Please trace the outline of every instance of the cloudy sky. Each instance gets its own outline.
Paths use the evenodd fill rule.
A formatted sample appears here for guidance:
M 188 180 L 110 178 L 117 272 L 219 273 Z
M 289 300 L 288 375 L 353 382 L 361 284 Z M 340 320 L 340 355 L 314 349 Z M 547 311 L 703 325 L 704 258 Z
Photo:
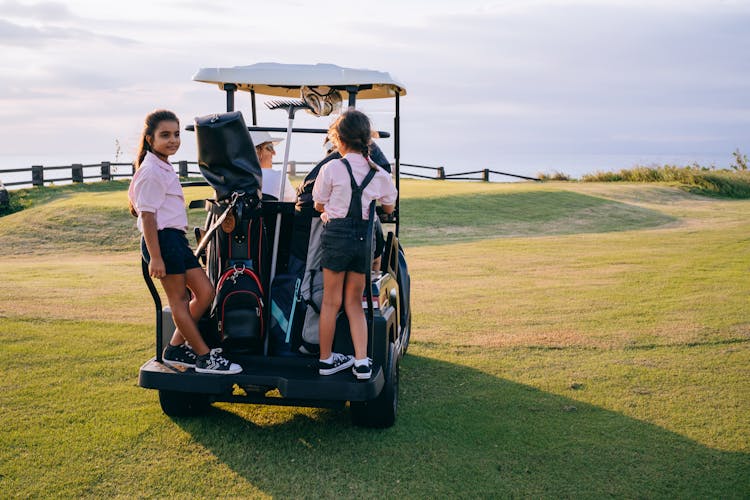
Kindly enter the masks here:
M 195 116 L 223 110 L 224 96 L 215 87 L 190 80 L 198 68 L 243 65 L 259 62 L 324 63 L 386 71 L 405 85 L 409 94 L 402 100 L 403 124 L 402 161 L 463 167 L 492 166 L 493 159 L 514 154 L 565 155 L 717 155 L 729 158 L 736 148 L 750 153 L 750 2 L 726 0 L 513 0 L 501 1 L 387 0 L 341 4 L 280 0 L 273 2 L 206 0 L 164 0 L 116 2 L 77 0 L 43 2 L 0 0 L 0 155 L 59 155 L 72 163 L 82 154 L 110 159 L 119 140 L 126 160 L 131 158 L 144 115 L 158 106 L 173 109 L 187 123 Z M 390 116 L 382 105 L 363 106 L 379 128 L 392 129 Z M 261 124 L 285 126 L 285 113 L 265 111 L 260 117 Z M 300 160 L 315 158 L 319 150 L 301 142 L 292 156 Z M 178 159 L 193 159 L 194 147 L 188 137 Z M 249 100 L 238 98 L 238 108 L 247 112 Z

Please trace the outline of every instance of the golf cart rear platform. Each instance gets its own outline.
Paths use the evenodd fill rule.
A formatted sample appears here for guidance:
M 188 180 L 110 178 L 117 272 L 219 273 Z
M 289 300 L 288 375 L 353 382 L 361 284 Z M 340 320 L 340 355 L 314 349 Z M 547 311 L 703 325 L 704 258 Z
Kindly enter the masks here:
M 180 392 L 188 391 L 208 395 L 214 401 L 237 402 L 283 405 L 321 407 L 342 406 L 345 401 L 366 401 L 374 398 L 381 392 L 384 382 L 383 369 L 378 366 L 373 367 L 373 375 L 369 381 L 354 381 L 349 370 L 328 376 L 317 376 L 316 358 L 271 358 L 260 356 L 236 356 L 231 359 L 243 367 L 243 372 L 235 375 L 218 375 L 198 373 L 191 369 L 171 367 L 152 358 L 140 368 L 139 383 L 140 387 Z M 281 397 L 265 395 L 277 388 Z

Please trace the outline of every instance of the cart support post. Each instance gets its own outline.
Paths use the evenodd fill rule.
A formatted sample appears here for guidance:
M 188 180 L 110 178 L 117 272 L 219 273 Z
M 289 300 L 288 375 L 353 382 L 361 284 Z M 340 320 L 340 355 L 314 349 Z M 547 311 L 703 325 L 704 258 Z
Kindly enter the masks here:
M 356 99 L 359 88 L 358 86 L 348 86 L 347 85 L 346 90 L 348 94 L 348 107 L 351 108 L 355 108 L 356 106 Z
M 395 94 L 395 106 L 394 129 L 394 158 L 395 180 L 397 192 L 396 206 L 394 211 L 395 219 L 395 234 L 397 238 L 399 236 L 400 220 L 399 214 L 400 198 L 400 94 L 398 89 Z
M 223 85 L 223 89 L 226 93 L 226 102 L 227 112 L 234 111 L 234 94 L 237 90 L 237 86 L 235 84 L 227 83 Z
M 373 245 L 375 225 L 373 220 L 377 217 L 376 210 L 376 200 L 370 201 L 368 220 L 368 232 L 366 238 L 366 250 L 368 257 L 368 269 L 365 275 L 365 293 L 367 308 L 366 321 L 367 327 L 368 351 L 368 357 L 373 358 L 374 348 L 374 308 L 372 292 L 372 283 L 371 274 L 373 259 Z

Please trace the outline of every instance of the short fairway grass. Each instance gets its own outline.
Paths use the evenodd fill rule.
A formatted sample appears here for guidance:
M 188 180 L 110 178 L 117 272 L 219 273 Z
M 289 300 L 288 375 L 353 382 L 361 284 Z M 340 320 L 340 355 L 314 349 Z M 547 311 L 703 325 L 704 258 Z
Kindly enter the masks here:
M 138 367 L 153 354 L 153 305 L 141 278 L 133 219 L 125 211 L 125 183 L 50 191 L 43 203 L 0 219 L 0 360 L 0 498 L 145 498 L 508 498 L 749 498 L 750 490 L 750 202 L 696 196 L 666 185 L 588 183 L 502 184 L 402 180 L 402 238 L 412 274 L 413 340 L 401 368 L 401 398 L 396 426 L 380 431 L 351 427 L 348 411 L 217 404 L 206 418 L 172 420 L 161 413 L 156 392 L 137 387 Z M 188 199 L 209 196 L 207 189 L 189 188 Z M 193 210 L 190 222 L 201 225 L 203 214 Z

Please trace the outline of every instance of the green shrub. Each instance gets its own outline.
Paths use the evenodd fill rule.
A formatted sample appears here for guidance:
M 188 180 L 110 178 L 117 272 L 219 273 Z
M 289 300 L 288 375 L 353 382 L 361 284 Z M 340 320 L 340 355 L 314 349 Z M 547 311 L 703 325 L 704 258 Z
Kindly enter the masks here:
M 571 179 L 570 175 L 562 172 L 557 171 L 553 171 L 552 173 L 541 172 L 537 174 L 538 179 L 542 181 L 570 181 Z
M 580 179 L 584 182 L 661 182 L 677 184 L 684 189 L 697 194 L 735 198 L 750 198 L 750 171 L 737 169 L 733 170 L 703 167 L 698 164 L 684 167 L 671 165 L 655 166 L 637 166 L 630 169 L 623 169 L 618 172 L 597 172 L 585 175 Z

